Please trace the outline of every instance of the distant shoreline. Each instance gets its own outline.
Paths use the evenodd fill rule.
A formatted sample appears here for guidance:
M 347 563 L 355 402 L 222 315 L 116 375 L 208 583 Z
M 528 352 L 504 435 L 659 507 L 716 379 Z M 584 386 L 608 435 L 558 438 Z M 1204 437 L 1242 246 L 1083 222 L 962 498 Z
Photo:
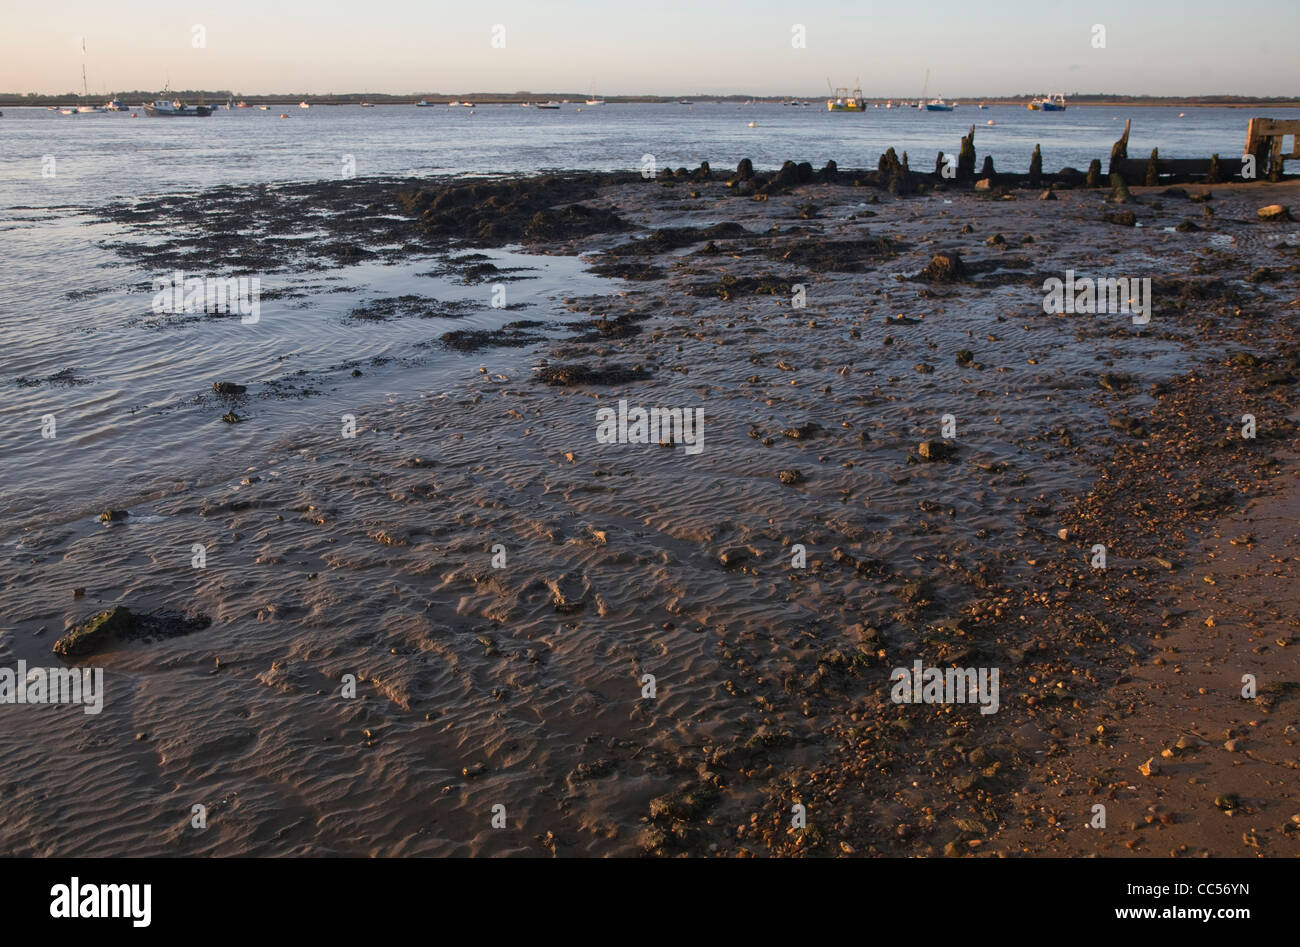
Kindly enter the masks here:
M 287 105 L 304 101 L 313 106 L 373 104 L 408 106 L 425 99 L 436 107 L 467 100 L 477 105 L 518 104 L 529 102 L 565 101 L 574 106 L 583 106 L 589 95 L 582 93 L 527 92 L 507 93 L 420 94 L 398 95 L 352 93 L 335 95 L 263 94 L 238 95 L 227 91 L 189 90 L 168 92 L 134 91 L 82 96 L 73 94 L 47 95 L 0 93 L 0 108 L 41 107 L 74 104 L 100 104 L 114 95 L 130 106 L 162 98 L 177 98 L 194 103 L 201 98 L 208 104 L 223 104 L 231 99 L 253 105 Z M 1123 106 L 1189 108 L 1300 108 L 1300 98 L 1275 97 L 1208 96 L 1183 98 L 1146 96 L 1073 95 L 1066 98 L 1071 106 Z M 608 104 L 734 103 L 763 103 L 802 102 L 824 108 L 824 95 L 814 96 L 748 96 L 744 95 L 664 96 L 607 96 L 602 99 Z M 971 107 L 978 104 L 1024 106 L 1035 96 L 1027 94 L 1019 96 L 958 96 L 953 100 Z M 866 103 L 882 106 L 891 102 L 907 107 L 917 101 L 919 95 L 906 98 L 865 97 Z

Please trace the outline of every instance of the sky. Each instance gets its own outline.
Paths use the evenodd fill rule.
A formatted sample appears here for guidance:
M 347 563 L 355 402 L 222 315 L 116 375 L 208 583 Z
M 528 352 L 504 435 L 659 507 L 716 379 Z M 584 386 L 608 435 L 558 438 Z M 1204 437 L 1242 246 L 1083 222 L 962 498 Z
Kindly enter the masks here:
M 822 96 L 828 86 L 861 86 L 868 97 L 916 97 L 927 91 L 950 98 L 1055 92 L 1208 95 L 1300 96 L 1300 0 L 1143 0 L 1079 2 L 1044 0 L 841 2 L 626 0 L 549 2 L 410 0 L 222 0 L 206 4 L 176 0 L 63 0 L 38 4 L 5 0 L 0 13 L 0 92 L 79 93 L 84 63 L 91 94 L 140 89 L 225 89 L 244 94 L 376 92 L 391 93 L 555 91 L 669 95 L 728 94 Z M 1097 26 L 1104 27 L 1105 48 L 1096 46 Z

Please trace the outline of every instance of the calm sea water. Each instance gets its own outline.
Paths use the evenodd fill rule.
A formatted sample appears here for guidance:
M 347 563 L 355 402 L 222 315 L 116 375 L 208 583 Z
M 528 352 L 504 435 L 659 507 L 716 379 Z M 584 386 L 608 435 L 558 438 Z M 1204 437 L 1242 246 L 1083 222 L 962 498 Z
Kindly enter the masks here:
M 345 154 L 354 157 L 357 174 L 528 172 L 543 169 L 640 169 L 643 155 L 654 154 L 660 165 L 695 166 L 703 159 L 718 168 L 730 168 L 747 156 L 759 167 L 775 167 L 788 158 L 821 164 L 832 159 L 844 167 L 873 167 L 887 146 L 909 151 L 914 168 L 930 169 L 937 151 L 955 152 L 961 135 L 974 123 L 979 154 L 992 153 L 1001 171 L 1026 171 L 1034 144 L 1042 144 L 1045 170 L 1086 166 L 1091 157 L 1105 159 L 1126 118 L 1134 120 L 1130 151 L 1136 157 L 1158 146 L 1165 157 L 1237 156 L 1244 144 L 1248 109 L 1177 108 L 1073 107 L 1063 113 L 1030 112 L 1026 108 L 963 105 L 950 114 L 879 108 L 860 114 L 832 114 L 816 106 L 701 104 L 566 106 L 557 111 L 539 111 L 514 105 L 467 108 L 361 107 L 280 107 L 216 112 L 210 119 L 172 122 L 122 113 L 68 117 L 42 109 L 7 109 L 0 123 L 0 208 L 90 202 L 122 195 L 159 193 L 204 186 L 338 177 Z M 41 178 L 44 155 L 56 158 L 57 177 Z M 1279 109 L 1269 113 L 1278 119 L 1300 117 L 1300 110 Z
M 150 295 L 137 289 L 157 274 L 136 272 L 103 245 L 122 235 L 83 212 L 115 198 L 173 193 L 219 185 L 338 178 L 350 158 L 357 175 L 531 172 L 546 169 L 639 169 L 648 153 L 661 165 L 732 167 L 744 156 L 769 169 L 788 158 L 870 168 L 889 145 L 909 152 L 914 168 L 930 168 L 938 151 L 952 152 L 973 123 L 978 154 L 992 153 L 1001 171 L 1026 171 L 1033 146 L 1041 143 L 1047 171 L 1106 157 L 1126 118 L 1133 119 L 1132 155 L 1158 147 L 1165 158 L 1239 154 L 1251 111 L 1227 109 L 1071 108 L 1066 113 L 1033 113 L 1023 108 L 966 106 L 950 114 L 878 108 L 863 114 L 828 114 L 824 108 L 700 103 L 691 105 L 611 105 L 543 111 L 519 107 L 282 107 L 217 112 L 209 119 L 165 121 L 123 113 L 65 116 L 42 109 L 5 109 L 0 128 L 0 378 L 0 539 L 33 520 L 88 516 L 107 505 L 127 503 L 171 480 L 220 476 L 306 418 L 357 410 L 358 403 L 454 389 L 456 374 L 522 357 L 509 351 L 463 356 L 419 346 L 451 328 L 489 328 L 513 318 L 563 318 L 559 297 L 609 291 L 615 284 L 589 276 L 577 260 L 496 255 L 508 265 L 532 266 L 535 279 L 514 285 L 512 300 L 530 308 L 507 314 L 489 307 L 484 287 L 464 287 L 419 275 L 426 266 L 360 266 L 305 280 L 265 279 L 263 289 L 307 289 L 306 297 L 263 305 L 262 322 L 254 334 L 234 320 L 198 320 L 161 327 L 148 319 Z M 252 392 L 346 364 L 376 365 L 341 398 L 329 382 L 312 398 L 258 402 L 256 422 L 229 428 L 203 396 L 215 379 L 248 384 Z M 482 301 L 481 311 L 458 320 L 419 319 L 360 327 L 346 316 L 360 301 L 405 293 Z M 44 416 L 56 416 L 57 438 L 41 438 Z

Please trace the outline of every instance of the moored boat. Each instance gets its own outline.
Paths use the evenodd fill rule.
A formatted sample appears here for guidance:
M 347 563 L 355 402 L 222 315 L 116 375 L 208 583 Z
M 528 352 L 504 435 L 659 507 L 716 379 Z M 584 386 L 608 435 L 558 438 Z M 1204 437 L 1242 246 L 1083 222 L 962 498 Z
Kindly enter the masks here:
M 949 112 L 954 110 L 956 103 L 946 103 L 941 96 L 924 104 L 925 111 L 940 112 Z
M 537 109 L 550 110 L 556 110 L 560 109 L 560 104 L 553 101 L 550 101 L 546 103 L 539 103 L 535 106 Z
M 833 90 L 832 97 L 827 99 L 827 110 L 833 112 L 861 112 L 865 110 L 865 105 L 861 88 L 855 88 L 851 94 L 845 86 Z
M 299 103 L 298 107 L 301 109 L 308 109 L 312 106 L 304 100 Z
M 432 104 L 423 98 L 415 103 L 415 107 L 425 108 L 432 107 Z
M 1054 112 L 1066 110 L 1067 107 L 1064 95 L 1060 93 L 1056 93 L 1048 96 L 1044 96 L 1031 100 L 1028 106 L 1028 110 Z
M 147 115 L 151 117 L 208 117 L 211 113 L 211 107 L 204 105 L 192 106 L 182 103 L 178 98 L 170 101 L 164 100 L 157 100 L 151 104 L 146 102 L 143 107 Z

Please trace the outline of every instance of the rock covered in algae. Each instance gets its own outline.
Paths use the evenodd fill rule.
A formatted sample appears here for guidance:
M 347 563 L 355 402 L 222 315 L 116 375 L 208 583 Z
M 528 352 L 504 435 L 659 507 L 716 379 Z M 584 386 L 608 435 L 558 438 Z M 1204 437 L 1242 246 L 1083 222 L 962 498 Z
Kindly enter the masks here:
M 74 657 L 99 651 L 110 642 L 126 635 L 133 629 L 134 621 L 131 611 L 121 606 L 115 606 L 72 627 L 53 647 L 54 653 L 64 657 Z

